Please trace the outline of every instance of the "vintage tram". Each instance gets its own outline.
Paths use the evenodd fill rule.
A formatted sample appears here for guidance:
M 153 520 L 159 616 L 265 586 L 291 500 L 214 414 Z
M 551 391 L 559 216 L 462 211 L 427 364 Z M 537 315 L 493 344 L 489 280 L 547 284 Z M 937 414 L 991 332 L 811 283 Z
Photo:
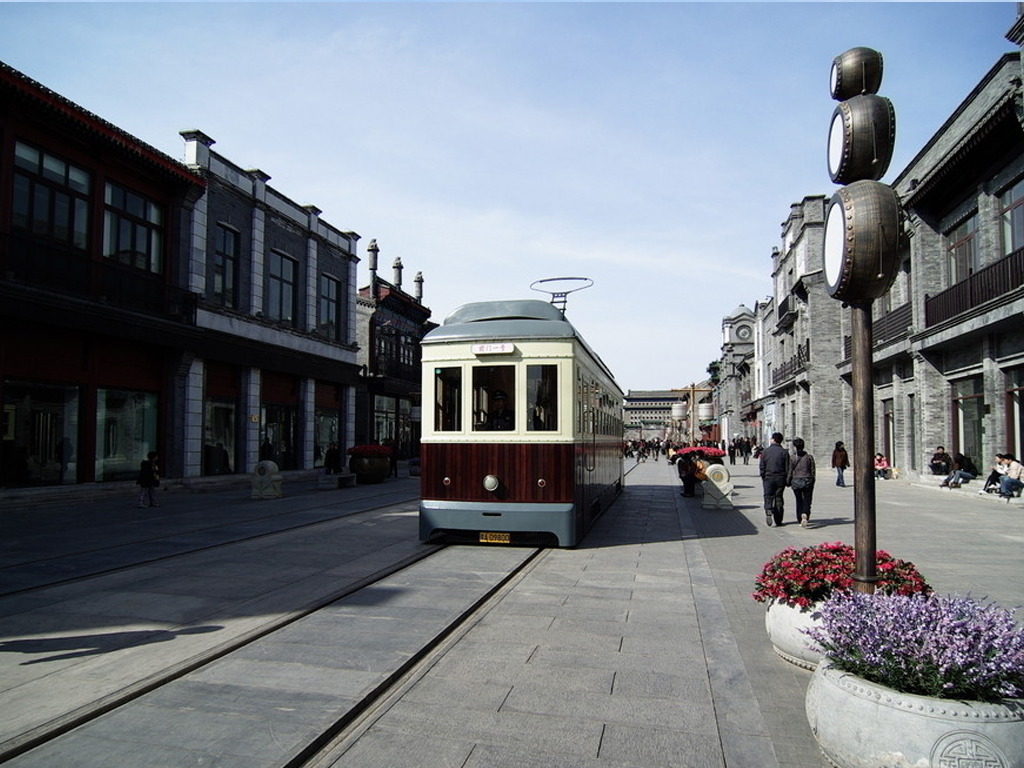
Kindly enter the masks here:
M 610 372 L 556 305 L 538 300 L 476 302 L 457 309 L 422 340 L 422 406 L 420 539 L 426 541 L 441 537 L 490 543 L 556 541 L 558 546 L 575 546 L 622 489 L 622 393 Z

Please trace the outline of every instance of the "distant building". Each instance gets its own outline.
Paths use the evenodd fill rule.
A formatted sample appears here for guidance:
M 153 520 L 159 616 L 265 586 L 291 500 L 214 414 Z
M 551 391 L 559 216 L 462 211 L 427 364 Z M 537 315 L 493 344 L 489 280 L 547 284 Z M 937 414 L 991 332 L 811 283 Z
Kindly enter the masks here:
M 711 400 L 712 386 L 707 381 L 682 389 L 644 391 L 640 390 L 630 390 L 624 400 L 625 440 L 669 440 L 675 442 L 694 443 L 704 441 L 718 441 L 718 429 L 714 417 L 714 406 Z M 690 421 L 690 401 L 698 404 L 696 409 L 697 421 Z
M 748 378 L 751 362 L 754 356 L 756 333 L 756 319 L 753 311 L 741 304 L 723 320 L 722 327 L 723 334 L 722 353 L 718 367 L 718 378 L 714 390 L 714 399 L 721 437 L 728 441 L 749 435 L 751 424 L 747 421 L 741 404 L 750 402 Z
M 423 275 L 416 273 L 414 293 L 410 294 L 403 290 L 403 265 L 399 257 L 393 261 L 393 279 L 390 283 L 378 276 L 379 248 L 375 239 L 366 247 L 371 282 L 359 290 L 357 301 L 357 319 L 360 347 L 358 359 L 361 375 L 358 389 L 356 443 L 373 442 L 392 445 L 400 459 L 419 455 L 421 393 L 420 340 L 437 325 L 429 321 L 432 312 L 423 305 Z

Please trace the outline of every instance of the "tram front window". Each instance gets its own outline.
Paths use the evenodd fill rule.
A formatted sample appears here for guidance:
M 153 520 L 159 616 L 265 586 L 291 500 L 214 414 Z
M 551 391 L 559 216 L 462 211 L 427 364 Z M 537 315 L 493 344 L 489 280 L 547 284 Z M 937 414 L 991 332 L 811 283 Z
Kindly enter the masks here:
M 557 376 L 557 365 L 527 365 L 527 403 L 530 410 L 527 429 L 531 431 L 553 431 L 558 429 L 557 409 L 558 403 Z
M 462 430 L 461 407 L 462 375 L 462 368 L 435 368 L 435 430 L 440 431 L 458 431 Z
M 515 412 L 515 367 L 511 365 L 502 366 L 478 366 L 473 368 L 473 415 L 474 431 L 510 431 L 516 429 Z

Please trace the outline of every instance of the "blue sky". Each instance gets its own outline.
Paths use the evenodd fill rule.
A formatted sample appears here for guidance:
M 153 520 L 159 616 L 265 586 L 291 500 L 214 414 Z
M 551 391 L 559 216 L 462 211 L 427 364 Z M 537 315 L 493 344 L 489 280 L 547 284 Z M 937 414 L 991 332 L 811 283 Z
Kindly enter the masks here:
M 360 257 L 372 237 L 381 248 L 381 275 L 390 280 L 392 260 L 401 256 L 408 290 L 415 272 L 424 272 L 424 300 L 438 322 L 459 304 L 482 299 L 545 297 L 529 289 L 534 280 L 567 275 L 593 278 L 595 286 L 570 297 L 568 316 L 612 368 L 624 390 L 684 387 L 705 377 L 707 364 L 720 355 L 722 318 L 742 303 L 749 306 L 771 293 L 770 256 L 791 205 L 807 195 L 832 194 L 824 156 L 832 103 L 827 80 L 832 57 L 857 44 L 877 48 L 886 60 L 881 93 L 894 101 L 898 142 L 886 181 L 892 181 L 1004 53 L 1014 49 L 1004 36 L 1015 20 L 1015 3 L 283 3 L 0 3 L 0 60 L 177 159 L 184 156 L 179 130 L 198 128 L 216 140 L 215 150 L 241 166 L 265 170 L 273 187 L 300 204 L 315 203 L 328 223 L 361 234 Z M 365 261 L 359 267 L 360 285 L 369 279 Z

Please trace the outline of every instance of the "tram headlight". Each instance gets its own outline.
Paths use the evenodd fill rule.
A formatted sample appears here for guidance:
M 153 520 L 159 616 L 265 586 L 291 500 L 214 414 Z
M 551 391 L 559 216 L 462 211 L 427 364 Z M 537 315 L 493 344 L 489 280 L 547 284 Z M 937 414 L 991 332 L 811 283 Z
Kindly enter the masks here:
M 484 488 L 489 492 L 495 492 L 500 486 L 500 480 L 495 476 L 490 474 L 484 477 L 483 484 Z

